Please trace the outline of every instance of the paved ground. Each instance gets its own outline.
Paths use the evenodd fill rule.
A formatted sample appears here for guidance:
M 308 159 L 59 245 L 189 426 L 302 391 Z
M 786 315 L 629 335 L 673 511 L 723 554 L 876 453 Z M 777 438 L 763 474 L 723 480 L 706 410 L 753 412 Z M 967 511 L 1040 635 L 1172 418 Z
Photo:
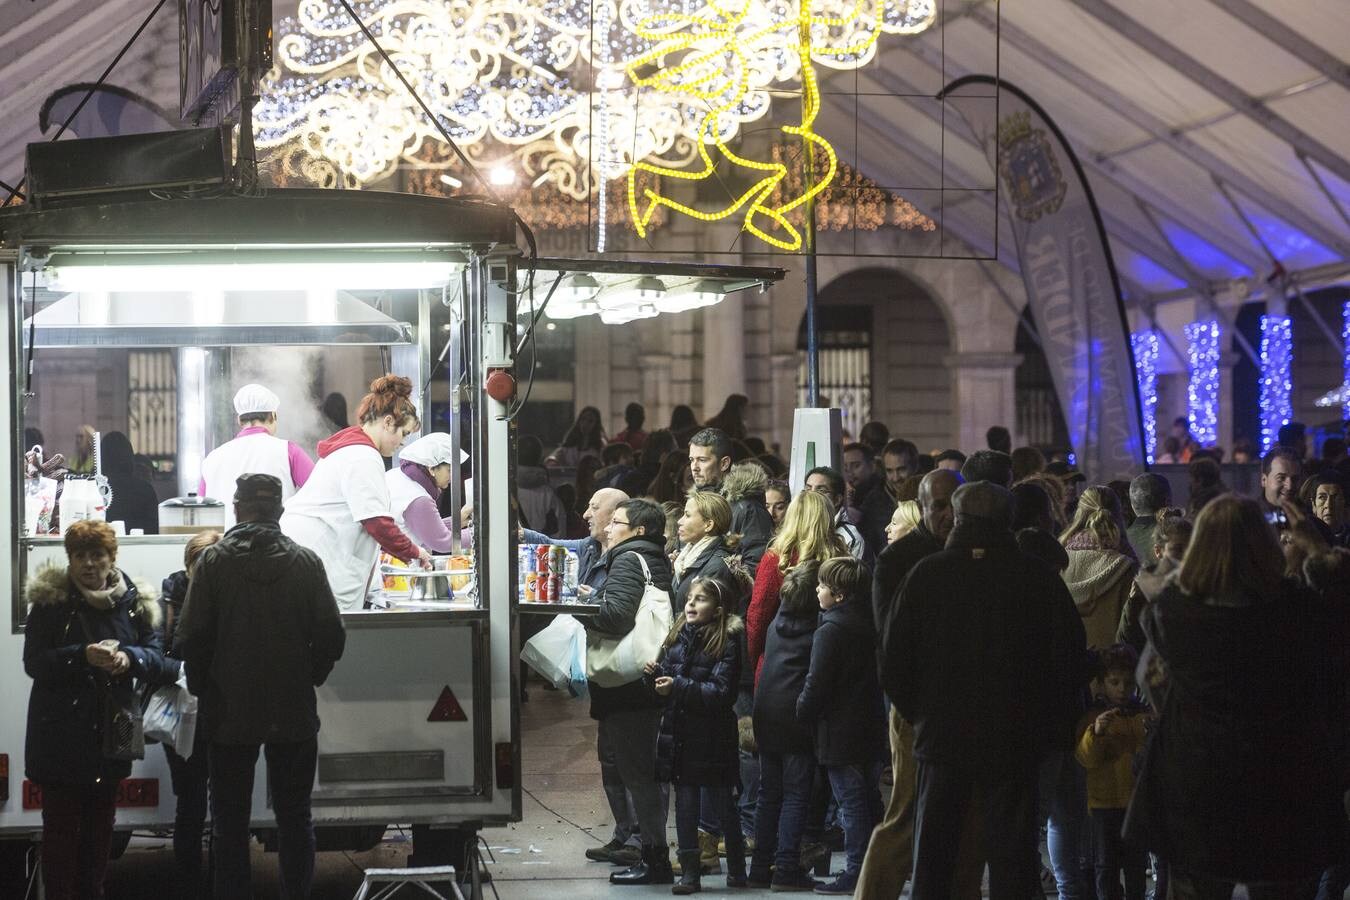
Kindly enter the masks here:
M 500 900 L 577 900 L 611 896 L 616 900 L 670 895 L 670 887 L 612 888 L 607 883 L 610 865 L 585 861 L 583 851 L 608 839 L 612 825 L 600 786 L 594 749 L 595 724 L 587 715 L 587 705 L 532 685 L 530 702 L 522 706 L 523 752 L 523 822 L 482 832 L 494 858 L 488 864 Z M 109 900 L 163 897 L 172 881 L 172 855 L 167 837 L 137 836 L 125 855 L 111 866 L 108 889 Z M 393 829 L 378 848 L 363 854 L 319 853 L 313 900 L 348 900 L 354 896 L 366 868 L 405 866 L 410 847 L 407 836 Z M 255 845 L 254 878 L 256 900 L 273 900 L 279 896 L 276 880 L 276 858 Z M 704 893 L 746 898 L 770 895 L 768 891 L 728 891 L 722 876 L 709 876 L 704 879 Z M 406 887 L 399 897 L 424 896 Z M 834 863 L 842 866 L 841 854 L 835 854 Z

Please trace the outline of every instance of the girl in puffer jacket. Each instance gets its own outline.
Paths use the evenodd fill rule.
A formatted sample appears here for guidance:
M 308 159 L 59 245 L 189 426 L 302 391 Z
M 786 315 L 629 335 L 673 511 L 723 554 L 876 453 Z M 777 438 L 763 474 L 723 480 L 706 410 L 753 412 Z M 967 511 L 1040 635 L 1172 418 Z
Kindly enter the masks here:
M 697 578 L 665 644 L 662 659 L 647 666 L 655 692 L 667 701 L 658 748 L 658 777 L 674 784 L 679 855 L 683 871 L 672 892 L 678 895 L 700 892 L 700 852 L 698 835 L 701 789 L 709 787 L 723 822 L 738 822 L 736 800 L 739 772 L 737 719 L 733 709 L 742 666 L 742 620 L 734 613 L 740 592 L 719 577 Z M 745 845 L 740 828 L 727 829 L 727 886 L 745 887 Z

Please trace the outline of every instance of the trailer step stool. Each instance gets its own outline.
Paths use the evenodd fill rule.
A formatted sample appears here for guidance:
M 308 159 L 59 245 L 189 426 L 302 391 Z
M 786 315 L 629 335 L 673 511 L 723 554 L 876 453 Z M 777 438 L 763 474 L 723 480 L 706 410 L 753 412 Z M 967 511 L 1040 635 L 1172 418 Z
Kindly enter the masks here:
M 456 872 L 454 866 L 436 866 L 409 868 L 375 868 L 366 870 L 363 882 L 353 900 L 380 900 L 391 897 L 405 884 L 420 887 L 428 896 L 445 900 L 465 900 L 455 882 Z M 432 888 L 428 882 L 449 882 L 452 894 L 447 896 Z M 380 885 L 373 894 L 369 892 Z

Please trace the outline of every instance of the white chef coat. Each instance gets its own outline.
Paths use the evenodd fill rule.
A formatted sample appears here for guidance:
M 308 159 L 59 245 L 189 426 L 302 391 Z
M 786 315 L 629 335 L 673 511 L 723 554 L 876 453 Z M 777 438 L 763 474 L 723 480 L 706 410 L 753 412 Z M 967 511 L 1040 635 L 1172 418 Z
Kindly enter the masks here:
M 382 456 L 369 445 L 349 445 L 338 449 L 318 461 L 309 479 L 288 502 L 280 523 L 283 533 L 316 553 L 323 563 L 334 595 L 341 610 L 358 610 L 363 608 L 368 583 L 379 553 L 378 543 L 365 530 L 362 520 L 392 515 Z
M 237 523 L 232 500 L 236 490 L 238 477 L 249 473 L 273 475 L 281 481 L 283 505 L 296 493 L 289 457 L 289 442 L 259 429 L 255 433 L 243 434 L 215 448 L 202 462 L 202 496 L 224 501 L 225 507 L 225 528 L 231 528 Z
M 412 479 L 397 466 L 384 473 L 390 497 L 390 509 L 393 517 L 401 530 L 417 543 L 417 539 L 407 527 L 405 516 L 406 511 L 413 502 L 419 499 L 430 499 L 430 496 L 424 487 Z

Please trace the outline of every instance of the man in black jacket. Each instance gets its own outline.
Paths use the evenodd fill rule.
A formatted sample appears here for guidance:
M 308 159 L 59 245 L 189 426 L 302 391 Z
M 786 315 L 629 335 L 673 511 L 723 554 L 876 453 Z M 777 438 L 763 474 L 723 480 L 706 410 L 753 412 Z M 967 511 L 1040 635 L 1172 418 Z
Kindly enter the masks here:
M 892 635 L 894 608 L 902 582 L 919 561 L 941 551 L 953 524 L 951 497 L 961 483 L 960 475 L 940 468 L 925 475 L 917 492 L 923 518 L 913 531 L 886 547 L 878 556 L 873 575 L 873 611 L 878 631 L 878 659 L 882 687 L 886 688 L 889 678 L 887 646 L 900 638 Z M 892 708 L 889 714 L 890 745 L 892 754 L 892 789 L 882 821 L 873 832 L 859 878 L 857 896 L 887 900 L 898 900 L 912 868 L 914 817 L 914 780 L 913 727 Z M 954 896 L 962 900 L 979 896 L 983 865 L 962 857 L 960 868 L 965 877 Z
M 597 748 L 607 792 L 626 791 L 634 810 L 642 841 L 641 860 L 631 867 L 611 875 L 610 881 L 617 884 L 671 884 L 673 873 L 665 840 L 667 804 L 655 779 L 657 741 L 663 705 L 641 676 L 630 682 L 608 688 L 592 681 L 589 687 L 592 718 L 598 719 Z M 609 550 L 605 557 L 609 574 L 598 600 L 597 615 L 583 619 L 589 638 L 620 639 L 633 631 L 648 582 L 667 594 L 667 611 L 672 578 L 671 564 L 664 551 L 665 514 L 655 503 L 642 499 L 626 501 L 613 512 L 607 530 Z
M 713 490 L 723 494 L 732 507 L 732 523 L 729 532 L 741 535 L 741 555 L 743 563 L 753 577 L 772 537 L 773 524 L 765 503 L 764 491 L 767 475 L 756 484 L 742 482 L 746 479 L 728 479 L 732 464 L 732 443 L 726 433 L 716 428 L 705 428 L 692 435 L 689 444 L 689 458 L 694 487 L 699 490 Z
M 201 699 L 201 724 L 210 746 L 211 798 L 215 897 L 249 896 L 250 875 L 248 839 L 255 765 L 260 745 L 264 748 L 273 807 L 280 837 L 279 867 L 285 896 L 308 897 L 314 866 L 314 838 L 311 814 L 311 792 L 316 769 L 318 720 L 314 687 L 323 684 L 345 647 L 345 631 L 322 564 L 316 555 L 282 535 L 278 523 L 282 509 L 282 485 L 275 476 L 249 473 L 238 478 L 234 501 L 238 524 L 199 557 L 178 627 L 176 645 L 187 667 L 190 690 Z
M 1011 531 L 1012 499 L 1008 490 L 988 482 L 962 485 L 953 496 L 955 524 L 944 551 L 920 561 L 904 583 L 895 613 L 896 637 L 887 652 L 896 656 L 887 687 L 900 714 L 914 725 L 918 799 L 916 815 L 912 895 L 915 900 L 945 900 L 950 896 L 961 831 L 972 802 L 979 808 L 989 865 L 991 900 L 1026 898 L 1039 888 L 1028 861 L 1036 849 L 1035 797 L 1037 764 L 1048 747 L 1059 742 L 1069 684 L 1073 685 L 1084 642 L 1080 624 L 1076 632 L 1064 611 L 1073 608 L 1062 580 L 1046 565 L 1019 552 Z

